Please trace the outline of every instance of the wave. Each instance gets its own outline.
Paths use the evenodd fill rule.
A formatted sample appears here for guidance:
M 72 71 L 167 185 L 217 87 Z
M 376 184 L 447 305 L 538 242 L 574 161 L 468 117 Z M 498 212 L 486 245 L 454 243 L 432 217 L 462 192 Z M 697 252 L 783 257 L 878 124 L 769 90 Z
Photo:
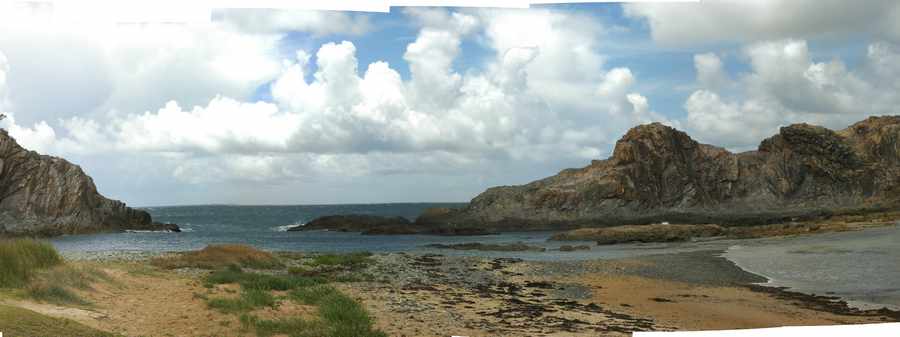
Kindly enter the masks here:
M 126 233 L 169 233 L 174 231 L 168 230 L 125 230 Z M 183 231 L 184 231 L 184 229 L 180 229 Z
M 288 229 L 299 226 L 304 226 L 305 224 L 306 223 L 297 222 L 297 223 L 279 226 L 273 227 L 272 226 L 271 230 L 279 232 L 284 232 L 288 231 Z

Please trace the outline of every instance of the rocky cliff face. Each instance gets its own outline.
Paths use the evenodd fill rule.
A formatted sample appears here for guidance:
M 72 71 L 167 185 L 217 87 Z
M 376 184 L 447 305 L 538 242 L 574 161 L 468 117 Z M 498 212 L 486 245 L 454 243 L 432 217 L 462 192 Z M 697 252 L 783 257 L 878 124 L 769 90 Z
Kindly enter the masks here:
M 154 224 L 147 212 L 130 208 L 120 201 L 108 199 L 98 193 L 92 179 L 83 172 L 80 167 L 60 158 L 41 155 L 23 148 L 4 130 L 0 130 L 0 235 L 52 235 L 86 233 L 106 231 L 119 231 L 127 229 L 178 229 L 169 225 Z
M 454 226 L 475 224 L 500 230 L 549 229 L 648 223 L 658 221 L 677 221 L 683 223 L 755 224 L 776 222 L 831 212 L 837 209 L 872 209 L 900 206 L 900 117 L 873 117 L 840 131 L 804 124 L 797 124 L 781 128 L 779 134 L 764 140 L 756 150 L 735 154 L 721 148 L 696 142 L 683 132 L 657 123 L 634 127 L 618 141 L 610 158 L 593 162 L 585 168 L 565 170 L 554 176 L 520 186 L 507 186 L 490 188 L 475 198 L 463 209 L 426 215 L 417 220 L 419 224 Z

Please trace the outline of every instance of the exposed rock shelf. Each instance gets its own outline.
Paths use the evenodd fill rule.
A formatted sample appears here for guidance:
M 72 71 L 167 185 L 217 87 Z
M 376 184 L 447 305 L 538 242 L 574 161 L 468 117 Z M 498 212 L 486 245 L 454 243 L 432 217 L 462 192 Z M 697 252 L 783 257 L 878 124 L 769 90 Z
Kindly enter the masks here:
M 316 218 L 306 224 L 291 227 L 286 231 L 326 230 L 346 232 L 360 232 L 366 235 L 416 234 L 451 235 L 484 235 L 492 233 L 481 228 L 441 226 L 428 226 L 412 222 L 403 217 L 395 216 L 382 216 L 359 214 L 350 214 L 346 215 L 329 215 Z

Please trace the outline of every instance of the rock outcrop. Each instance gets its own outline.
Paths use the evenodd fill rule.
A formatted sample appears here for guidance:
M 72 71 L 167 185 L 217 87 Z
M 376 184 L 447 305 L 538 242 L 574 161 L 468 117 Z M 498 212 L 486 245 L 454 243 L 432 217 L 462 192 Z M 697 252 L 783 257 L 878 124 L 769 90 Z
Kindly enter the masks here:
M 412 225 L 408 219 L 398 216 L 390 217 L 360 214 L 351 214 L 347 215 L 331 215 L 319 217 L 312 220 L 303 225 L 295 226 L 288 229 L 288 231 L 321 230 L 328 230 L 346 232 L 365 232 L 371 230 L 376 230 L 389 227 L 392 228 L 406 228 Z
M 720 147 L 698 143 L 682 131 L 657 123 L 632 128 L 617 142 L 612 156 L 605 160 L 596 160 L 586 167 L 564 170 L 557 175 L 523 185 L 490 188 L 472 200 L 468 206 L 462 209 L 425 212 L 416 223 L 447 227 L 472 226 L 501 231 L 562 229 L 665 222 L 688 224 L 758 225 L 820 217 L 848 210 L 878 210 L 900 206 L 900 117 L 872 117 L 838 132 L 804 123 L 782 127 L 778 134 L 762 141 L 757 150 L 734 154 Z
M 155 224 L 147 212 L 130 208 L 120 201 L 108 199 L 99 194 L 91 178 L 84 173 L 80 167 L 60 158 L 43 155 L 24 149 L 4 130 L 0 129 L 0 236 L 27 235 L 47 236 L 130 230 L 160 230 L 177 231 L 178 227 L 171 224 Z
M 411 222 L 405 218 L 397 216 L 382 216 L 359 214 L 350 214 L 348 215 L 329 215 L 316 218 L 305 224 L 291 227 L 286 231 L 326 230 L 348 232 L 360 232 L 366 235 L 388 235 L 411 234 L 452 235 L 485 235 L 494 233 L 479 228 L 447 226 L 429 226 Z

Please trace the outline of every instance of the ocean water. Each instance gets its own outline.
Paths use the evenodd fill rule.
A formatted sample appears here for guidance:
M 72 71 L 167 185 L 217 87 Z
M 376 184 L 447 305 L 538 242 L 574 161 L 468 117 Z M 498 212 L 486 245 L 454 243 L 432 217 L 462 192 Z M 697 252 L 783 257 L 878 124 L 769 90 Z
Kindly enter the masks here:
M 595 247 L 591 251 L 571 252 L 552 252 L 564 244 L 588 244 L 593 246 L 593 242 L 547 242 L 553 232 L 519 232 L 477 236 L 393 235 L 387 236 L 372 236 L 355 233 L 323 231 L 308 231 L 286 232 L 287 227 L 302 224 L 320 216 L 335 214 L 365 214 L 389 216 L 402 216 L 412 220 L 429 207 L 460 207 L 464 204 L 409 203 L 405 204 L 333 205 L 275 206 L 234 206 L 222 205 L 159 207 L 146 208 L 156 221 L 176 223 L 182 228 L 183 233 L 135 232 L 61 236 L 51 241 L 61 251 L 101 252 L 106 251 L 173 251 L 196 250 L 215 243 L 242 243 L 273 251 L 346 252 L 360 251 L 381 252 L 416 251 L 423 252 L 437 252 L 448 255 L 472 255 L 498 257 L 516 257 L 534 260 L 613 258 L 703 249 L 703 246 L 660 244 L 622 245 Z M 499 243 L 513 243 L 520 242 L 547 248 L 548 252 L 493 252 L 440 250 L 423 246 L 434 243 L 450 244 L 466 242 Z
M 568 260 L 624 258 L 645 255 L 716 249 L 725 251 L 724 256 L 746 270 L 770 278 L 769 285 L 789 287 L 800 292 L 839 296 L 856 306 L 865 308 L 885 306 L 900 310 L 900 227 L 881 228 L 857 232 L 833 233 L 794 237 L 747 240 L 725 240 L 677 243 L 631 244 L 596 246 L 591 242 L 547 242 L 553 232 L 519 232 L 479 236 L 394 235 L 388 236 L 368 236 L 355 233 L 320 231 L 286 232 L 287 227 L 304 223 L 318 216 L 334 214 L 366 214 L 404 217 L 413 219 L 428 207 L 459 207 L 463 204 L 406 203 L 402 204 L 276 206 L 233 206 L 223 205 L 160 207 L 147 208 L 155 220 L 179 224 L 185 232 L 179 233 L 140 232 L 63 236 L 50 241 L 62 252 L 143 251 L 174 251 L 195 250 L 214 243 L 243 243 L 274 251 L 343 252 L 361 251 L 380 252 L 430 252 L 448 255 L 472 255 L 492 257 L 515 257 L 530 260 Z M 465 242 L 500 243 L 520 242 L 546 248 L 546 252 L 496 252 L 439 250 L 423 246 L 433 243 L 453 244 Z M 593 246 L 590 251 L 566 252 L 553 251 L 563 244 L 587 244 Z

